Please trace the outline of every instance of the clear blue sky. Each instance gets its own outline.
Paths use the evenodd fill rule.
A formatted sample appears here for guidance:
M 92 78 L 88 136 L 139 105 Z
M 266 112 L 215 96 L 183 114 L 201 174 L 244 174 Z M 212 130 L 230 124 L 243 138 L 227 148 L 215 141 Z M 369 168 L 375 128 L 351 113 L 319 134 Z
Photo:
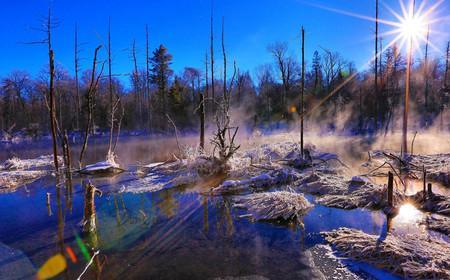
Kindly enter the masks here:
M 58 62 L 64 65 L 69 72 L 73 73 L 73 34 L 76 22 L 79 28 L 79 41 L 85 43 L 82 47 L 82 68 L 86 69 L 90 64 L 95 46 L 99 44 L 106 44 L 108 17 L 112 22 L 113 66 L 114 73 L 121 74 L 129 73 L 132 68 L 129 51 L 133 38 L 137 42 L 139 64 L 144 67 L 145 55 L 145 24 L 149 25 L 151 50 L 163 43 L 174 56 L 173 67 L 177 74 L 186 66 L 203 67 L 204 54 L 209 47 L 209 30 L 210 0 L 175 1 L 171 0 L 79 0 L 75 1 L 63 0 L 17 0 L 3 1 L 0 13 L 0 77 L 14 70 L 27 70 L 34 76 L 46 65 L 47 61 L 45 46 L 33 46 L 21 44 L 21 42 L 33 41 L 43 36 L 31 28 L 39 26 L 39 19 L 46 15 L 49 4 L 60 24 L 53 34 L 55 55 Z M 292 53 L 298 56 L 300 43 L 299 38 L 299 29 L 304 24 L 306 31 L 306 58 L 310 62 L 313 51 L 321 47 L 328 48 L 339 52 L 347 59 L 355 62 L 358 68 L 373 55 L 373 41 L 374 23 L 369 21 L 319 8 L 315 4 L 369 16 L 374 16 L 374 0 L 214 0 L 216 57 L 219 72 L 221 55 L 220 44 L 221 18 L 225 16 L 226 26 L 226 46 L 230 63 L 235 58 L 240 68 L 253 71 L 257 65 L 273 62 L 266 45 L 278 41 L 287 41 Z M 446 42 L 450 38 L 448 34 L 434 35 L 431 39 L 436 46 L 443 50 Z M 449 14 L 450 5 L 447 0 L 439 7 L 438 15 L 445 16 Z M 381 4 L 379 17 L 393 19 L 388 10 Z M 433 27 L 442 31 L 450 30 L 450 26 L 447 20 Z M 399 0 L 385 0 L 384 3 L 399 11 Z M 429 0 L 430 4 L 437 1 Z M 388 30 L 385 25 L 382 30 Z

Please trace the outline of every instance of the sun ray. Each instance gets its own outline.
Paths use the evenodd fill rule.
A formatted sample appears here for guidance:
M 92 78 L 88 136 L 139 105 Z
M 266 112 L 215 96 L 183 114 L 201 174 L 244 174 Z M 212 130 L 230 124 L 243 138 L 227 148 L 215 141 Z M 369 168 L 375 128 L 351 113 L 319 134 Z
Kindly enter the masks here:
M 383 1 L 380 3 L 384 6 L 383 7 L 387 9 L 388 11 L 389 12 L 396 17 L 398 21 L 401 21 L 403 17 L 395 11 Z
M 351 12 L 334 8 L 314 3 L 311 3 L 305 2 L 305 4 L 318 8 L 329 11 L 344 15 L 350 16 L 356 18 L 362 19 L 374 22 L 376 22 L 376 18 Z M 378 22 L 388 25 L 398 27 L 401 25 L 398 22 L 381 19 L 378 19 Z

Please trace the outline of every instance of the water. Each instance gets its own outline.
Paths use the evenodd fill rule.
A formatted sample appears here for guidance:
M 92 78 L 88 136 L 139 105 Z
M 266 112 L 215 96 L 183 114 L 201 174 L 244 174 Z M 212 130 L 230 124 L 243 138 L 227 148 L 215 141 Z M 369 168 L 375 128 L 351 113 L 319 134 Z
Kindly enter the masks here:
M 87 263 L 75 239 L 76 234 L 81 236 L 88 247 L 101 253 L 85 275 L 86 279 L 209 279 L 231 276 L 260 276 L 272 279 L 308 279 L 320 277 L 319 270 L 328 277 L 349 278 L 385 278 L 390 275 L 366 265 L 353 265 L 353 272 L 343 272 L 338 261 L 322 253 L 319 244 L 325 244 L 320 232 L 345 227 L 357 228 L 371 234 L 383 235 L 387 228 L 387 220 L 382 212 L 357 209 L 348 211 L 316 205 L 303 218 L 304 226 L 283 223 L 253 222 L 246 218 L 238 218 L 243 212 L 231 206 L 230 197 L 206 196 L 201 194 L 208 187 L 186 187 L 142 194 L 118 193 L 122 181 L 134 178 L 133 173 L 125 173 L 115 177 L 91 179 L 92 183 L 104 193 L 95 198 L 97 231 L 82 235 L 81 230 L 84 210 L 85 196 L 81 178 L 74 178 L 71 186 L 63 183 L 57 185 L 54 177 L 48 176 L 12 193 L 0 195 L 0 249 L 3 253 L 9 250 L 20 251 L 24 254 L 0 258 L 0 279 L 29 279 L 34 277 L 36 270 L 49 258 L 59 252 L 65 253 L 68 245 L 77 255 L 77 263 L 68 262 L 68 269 L 58 277 L 62 279 L 74 279 L 80 275 Z M 416 223 L 422 212 L 407 207 L 391 224 L 394 231 L 413 233 L 426 231 Z M 127 154 L 126 160 L 129 165 L 138 161 L 149 162 L 164 156 L 153 153 L 152 158 L 146 158 L 155 146 L 139 153 L 128 153 L 134 145 L 141 146 L 144 140 L 140 140 L 125 149 L 118 149 L 119 156 Z M 98 145 L 90 155 L 100 161 L 104 146 Z M 46 205 L 47 193 L 50 193 L 50 206 Z M 314 202 L 314 196 L 307 196 L 308 200 Z

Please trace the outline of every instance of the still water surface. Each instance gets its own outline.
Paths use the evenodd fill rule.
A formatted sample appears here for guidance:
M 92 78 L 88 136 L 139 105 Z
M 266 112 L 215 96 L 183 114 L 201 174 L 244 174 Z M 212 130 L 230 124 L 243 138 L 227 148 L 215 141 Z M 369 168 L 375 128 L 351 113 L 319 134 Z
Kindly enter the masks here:
M 34 277 L 37 269 L 49 258 L 69 246 L 77 256 L 77 263 L 68 262 L 68 269 L 58 277 L 62 279 L 76 279 L 88 262 L 83 258 L 74 236 L 80 235 L 87 246 L 101 253 L 85 276 L 86 279 L 208 279 L 256 275 L 272 279 L 310 279 L 318 277 L 317 268 L 328 277 L 357 277 L 353 274 L 344 276 L 330 258 L 324 257 L 316 245 L 325 243 L 319 233 L 341 227 L 357 228 L 371 234 L 381 235 L 386 232 L 387 224 L 386 218 L 381 211 L 355 210 L 342 210 L 316 205 L 303 217 L 304 226 L 264 222 L 255 222 L 240 217 L 243 213 L 231 206 L 230 197 L 210 196 L 202 194 L 208 187 L 186 187 L 150 193 L 120 193 L 121 182 L 136 178 L 132 170 L 112 178 L 74 178 L 71 185 L 55 182 L 55 177 L 49 176 L 11 193 L 0 195 L 0 256 L 0 279 L 30 279 Z M 142 147 L 144 140 L 139 140 L 118 150 L 119 157 L 133 170 L 137 161 L 147 163 L 160 160 L 169 155 L 157 149 L 158 145 Z M 83 181 L 89 180 L 104 193 L 95 198 L 97 229 L 86 236 L 81 233 L 85 199 Z M 422 213 L 408 207 L 392 223 L 392 230 L 404 233 L 416 233 L 426 231 L 416 224 Z M 388 277 L 386 273 L 358 267 L 355 271 L 362 278 Z M 89 160 L 103 160 L 105 145 L 92 146 Z M 41 149 L 10 152 L 24 157 L 42 153 Z M 50 193 L 50 205 L 47 205 L 47 193 Z M 306 196 L 313 203 L 314 196 Z M 176 143 L 167 142 L 167 147 Z M 135 147 L 141 147 L 137 153 Z

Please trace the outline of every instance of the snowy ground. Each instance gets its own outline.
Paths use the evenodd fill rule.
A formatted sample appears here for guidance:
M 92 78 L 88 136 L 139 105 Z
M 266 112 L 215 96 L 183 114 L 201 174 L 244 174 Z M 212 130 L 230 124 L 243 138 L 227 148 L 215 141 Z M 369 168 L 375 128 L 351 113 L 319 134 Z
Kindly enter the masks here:
M 53 169 L 53 156 L 47 155 L 32 159 L 26 159 L 12 158 L 6 161 L 0 165 L 0 192 L 10 192 L 16 190 L 17 188 L 30 183 L 44 176 L 51 174 L 51 170 Z M 62 163 L 62 159 L 60 157 L 58 162 Z

